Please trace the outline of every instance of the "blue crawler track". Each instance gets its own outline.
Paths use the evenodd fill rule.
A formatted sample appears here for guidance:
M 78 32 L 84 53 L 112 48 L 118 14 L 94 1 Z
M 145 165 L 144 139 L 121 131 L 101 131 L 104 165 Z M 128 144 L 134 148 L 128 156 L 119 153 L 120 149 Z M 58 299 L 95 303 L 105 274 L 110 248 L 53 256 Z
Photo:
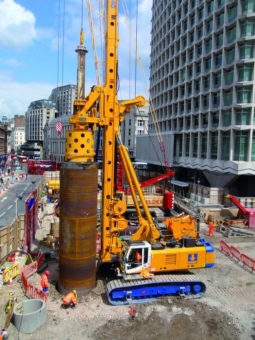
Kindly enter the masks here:
M 108 300 L 112 305 L 125 305 L 150 302 L 155 301 L 158 297 L 174 295 L 179 296 L 190 296 L 195 298 L 199 298 L 203 296 L 206 290 L 205 284 L 201 281 L 196 279 L 191 275 L 156 275 L 151 278 L 132 281 L 118 280 L 114 280 L 109 282 L 106 287 Z

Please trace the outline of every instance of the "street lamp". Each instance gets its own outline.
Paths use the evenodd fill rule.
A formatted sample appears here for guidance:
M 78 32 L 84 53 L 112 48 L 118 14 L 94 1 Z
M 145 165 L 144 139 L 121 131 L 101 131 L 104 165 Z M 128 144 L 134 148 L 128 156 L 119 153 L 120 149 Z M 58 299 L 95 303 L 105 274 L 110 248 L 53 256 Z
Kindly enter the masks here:
M 18 217 L 18 213 L 17 206 L 18 199 L 22 200 L 23 196 L 19 196 L 16 192 L 16 202 L 15 200 L 16 206 L 16 219 Z

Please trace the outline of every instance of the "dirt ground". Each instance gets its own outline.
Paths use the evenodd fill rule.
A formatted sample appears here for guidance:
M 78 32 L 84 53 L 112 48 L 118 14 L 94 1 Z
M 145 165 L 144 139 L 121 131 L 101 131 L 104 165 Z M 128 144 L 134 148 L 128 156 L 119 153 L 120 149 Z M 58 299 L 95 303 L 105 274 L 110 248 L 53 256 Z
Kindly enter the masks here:
M 10 340 L 23 340 L 32 339 L 43 340 L 47 339 L 76 340 L 101 340 L 105 339 L 122 340 L 162 339 L 195 340 L 242 340 L 255 339 L 255 275 L 245 269 L 240 265 L 220 252 L 219 243 L 223 236 L 218 233 L 213 237 L 206 237 L 215 245 L 216 263 L 214 268 L 195 270 L 196 275 L 207 285 L 206 295 L 200 299 L 188 299 L 176 297 L 170 297 L 162 298 L 156 302 L 148 304 L 133 305 L 137 312 L 137 316 L 133 319 L 129 316 L 130 306 L 124 306 L 115 307 L 108 304 L 104 288 L 105 282 L 98 280 L 96 288 L 87 296 L 79 300 L 79 304 L 75 309 L 65 310 L 60 308 L 62 296 L 55 288 L 56 279 L 58 271 L 57 263 L 49 263 L 51 285 L 47 307 L 47 318 L 46 323 L 31 334 L 23 334 L 18 332 L 12 322 L 8 329 Z M 16 278 L 12 287 L 7 285 L 0 289 L 0 320 L 4 324 L 5 316 L 4 306 L 8 299 L 9 292 L 14 292 L 19 302 L 26 299 L 23 293 L 19 282 Z M 227 242 L 255 259 L 254 238 L 235 238 L 223 238 Z M 40 276 L 35 274 L 28 280 L 39 287 Z M 37 233 L 47 232 L 46 230 Z M 202 230 L 202 234 L 207 232 Z

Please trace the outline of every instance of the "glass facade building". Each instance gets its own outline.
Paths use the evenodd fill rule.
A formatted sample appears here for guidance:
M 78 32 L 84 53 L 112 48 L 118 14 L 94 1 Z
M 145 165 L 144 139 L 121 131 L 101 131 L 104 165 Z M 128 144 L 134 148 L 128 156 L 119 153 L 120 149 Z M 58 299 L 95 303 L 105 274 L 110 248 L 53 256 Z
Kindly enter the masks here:
M 255 0 L 211 0 L 207 1 L 199 0 L 153 0 L 152 15 L 151 63 L 150 86 L 151 96 L 162 134 L 172 134 L 174 141 L 173 152 L 169 159 L 172 165 L 214 173 L 239 175 L 248 174 L 255 174 L 255 107 L 255 66 Z M 149 127 L 150 132 L 155 131 L 152 122 Z

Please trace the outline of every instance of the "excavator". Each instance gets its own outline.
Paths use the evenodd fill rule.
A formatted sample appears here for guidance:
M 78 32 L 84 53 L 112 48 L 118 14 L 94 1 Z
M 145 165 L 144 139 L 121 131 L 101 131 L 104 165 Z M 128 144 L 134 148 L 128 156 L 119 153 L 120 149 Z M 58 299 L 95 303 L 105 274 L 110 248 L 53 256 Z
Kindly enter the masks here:
M 119 38 L 118 33 L 118 0 L 107 0 L 106 4 L 105 65 L 105 85 L 94 86 L 87 97 L 74 102 L 74 114 L 69 121 L 74 129 L 68 131 L 66 145 L 65 160 L 73 162 L 93 163 L 95 154 L 94 139 L 94 134 L 99 126 L 103 129 L 102 142 L 102 170 L 103 174 L 102 185 L 101 230 L 101 250 L 98 268 L 103 271 L 108 269 L 115 273 L 117 277 L 109 282 L 106 287 L 109 302 L 113 305 L 129 304 L 152 301 L 160 296 L 175 295 L 199 297 L 203 296 L 206 290 L 206 285 L 189 272 L 190 269 L 207 268 L 214 266 L 214 247 L 207 241 L 199 236 L 199 231 L 191 217 L 187 217 L 190 221 L 191 228 L 187 228 L 187 221 L 182 225 L 183 216 L 165 219 L 167 233 L 163 236 L 157 227 L 151 215 L 135 172 L 126 147 L 122 143 L 120 136 L 120 125 L 133 106 L 143 107 L 147 101 L 141 95 L 134 99 L 118 102 L 117 95 L 118 63 L 117 50 Z M 123 163 L 127 180 L 137 213 L 139 224 L 138 230 L 130 237 L 121 237 L 119 233 L 127 228 L 128 222 L 124 216 L 127 206 L 118 196 L 115 189 L 114 180 L 116 169 L 116 157 L 118 151 Z M 78 133 L 85 135 L 84 142 L 80 148 L 77 143 Z M 73 152 L 71 145 L 77 145 Z M 178 218 L 180 223 L 175 223 Z

